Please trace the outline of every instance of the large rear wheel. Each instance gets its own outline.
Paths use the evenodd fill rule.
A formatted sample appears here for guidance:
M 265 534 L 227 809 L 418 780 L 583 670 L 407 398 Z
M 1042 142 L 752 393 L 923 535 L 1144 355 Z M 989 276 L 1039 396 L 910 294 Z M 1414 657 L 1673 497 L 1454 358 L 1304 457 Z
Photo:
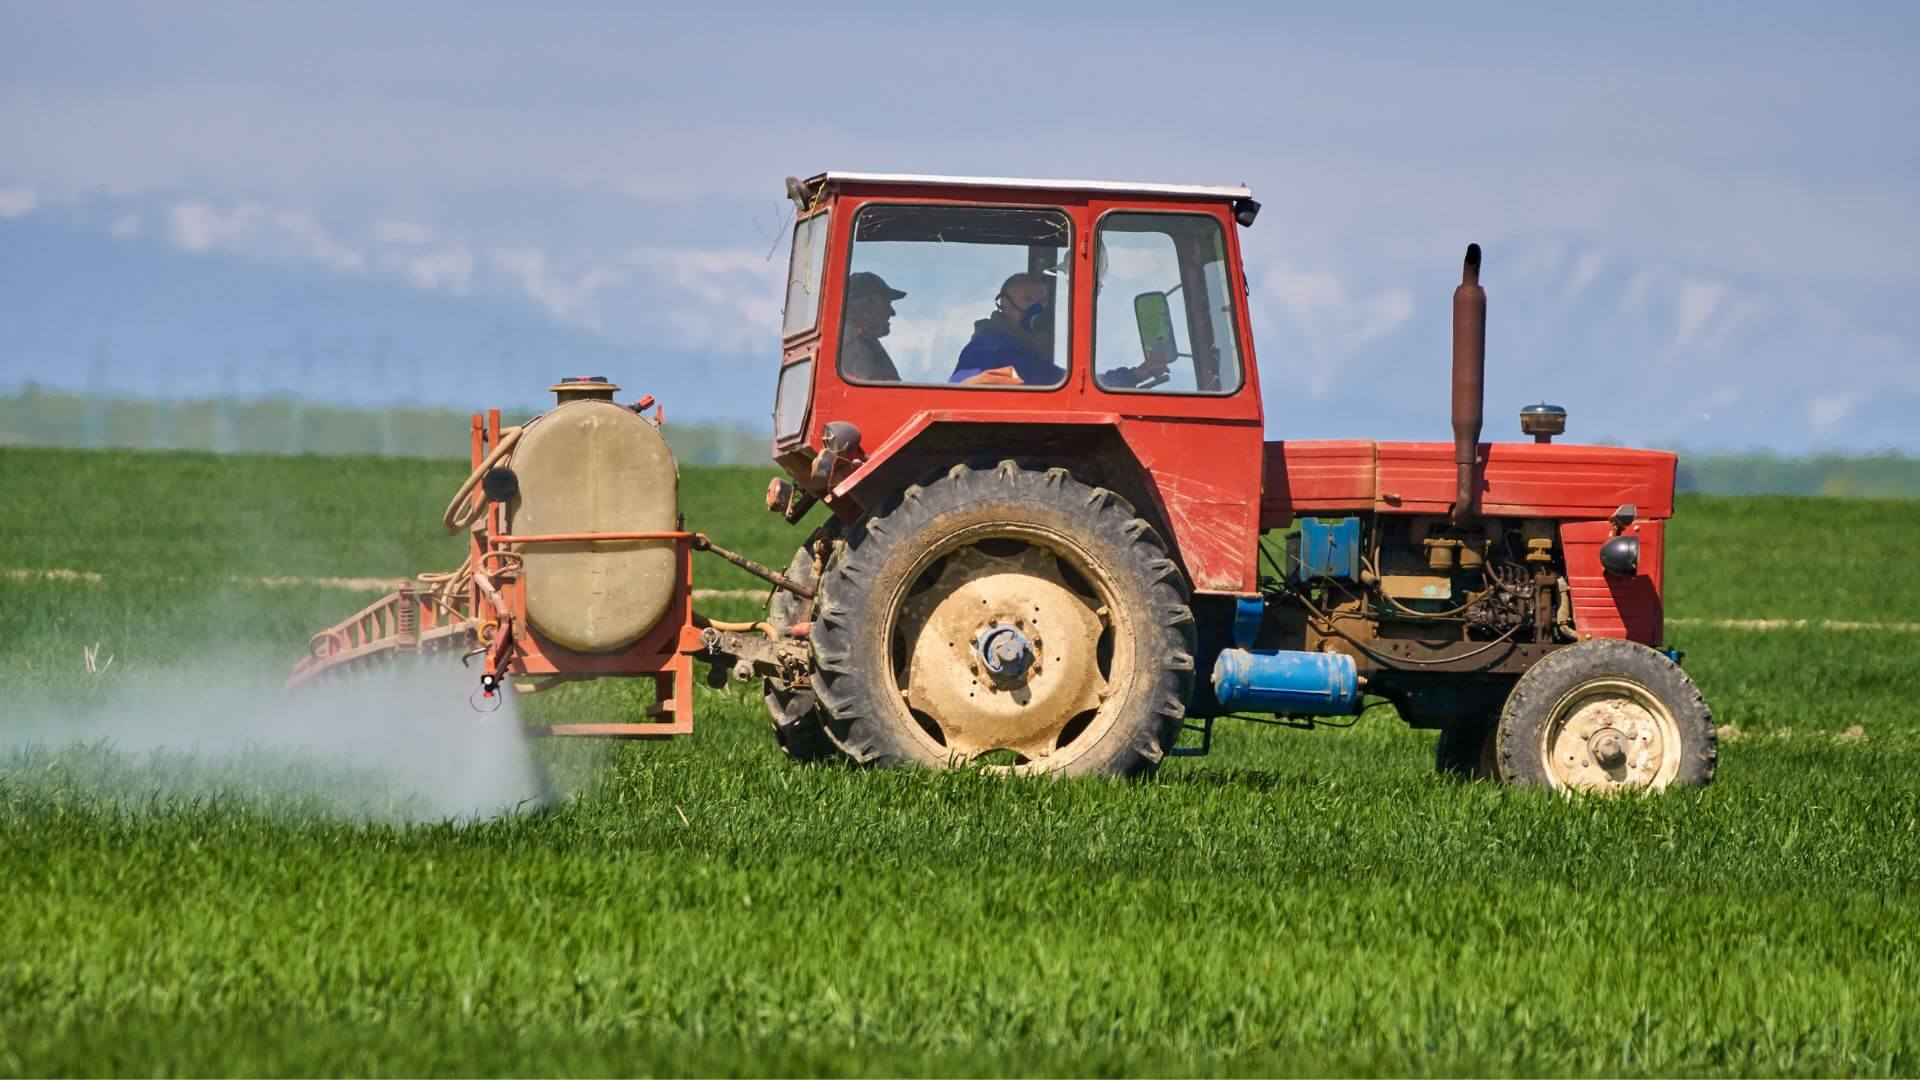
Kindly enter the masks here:
M 961 466 L 909 490 L 853 528 L 823 575 L 812 637 L 816 692 L 828 712 L 827 733 L 854 761 L 882 765 L 979 763 L 1012 771 L 1133 775 L 1155 768 L 1178 732 L 1194 677 L 1195 630 L 1183 575 L 1150 525 L 1114 492 L 1084 484 L 1063 469 L 1029 470 L 1008 461 L 990 469 Z

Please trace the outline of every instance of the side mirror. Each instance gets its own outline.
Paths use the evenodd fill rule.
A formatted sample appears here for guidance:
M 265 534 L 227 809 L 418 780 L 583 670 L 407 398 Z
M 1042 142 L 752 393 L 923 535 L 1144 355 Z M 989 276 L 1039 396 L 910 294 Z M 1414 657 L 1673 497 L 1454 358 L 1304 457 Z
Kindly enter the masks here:
M 1165 366 L 1176 357 L 1176 346 L 1168 295 L 1163 292 L 1146 292 L 1136 295 L 1134 302 L 1137 329 L 1144 359 L 1149 364 Z

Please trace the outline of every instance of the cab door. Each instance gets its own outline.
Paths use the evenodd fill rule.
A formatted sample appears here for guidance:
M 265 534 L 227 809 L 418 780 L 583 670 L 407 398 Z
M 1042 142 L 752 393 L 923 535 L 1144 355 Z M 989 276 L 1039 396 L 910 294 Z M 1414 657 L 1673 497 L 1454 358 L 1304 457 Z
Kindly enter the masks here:
M 1140 461 L 1160 498 L 1196 590 L 1247 593 L 1257 590 L 1257 544 L 1263 444 L 1260 400 L 1245 307 L 1246 292 L 1232 220 L 1222 207 L 1178 203 L 1096 202 L 1092 207 L 1091 247 L 1083 273 L 1089 354 L 1081 368 L 1088 380 L 1088 405 L 1118 414 L 1122 436 Z

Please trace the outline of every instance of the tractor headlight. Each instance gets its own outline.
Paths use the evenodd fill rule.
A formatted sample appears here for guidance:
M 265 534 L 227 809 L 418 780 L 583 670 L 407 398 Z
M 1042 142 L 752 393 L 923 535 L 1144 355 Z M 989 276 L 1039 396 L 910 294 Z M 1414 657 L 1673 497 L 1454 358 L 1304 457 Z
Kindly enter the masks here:
M 1640 562 L 1640 537 L 1629 535 L 1620 535 L 1606 541 L 1600 548 L 1599 558 L 1606 572 L 1616 575 L 1629 577 L 1637 574 Z

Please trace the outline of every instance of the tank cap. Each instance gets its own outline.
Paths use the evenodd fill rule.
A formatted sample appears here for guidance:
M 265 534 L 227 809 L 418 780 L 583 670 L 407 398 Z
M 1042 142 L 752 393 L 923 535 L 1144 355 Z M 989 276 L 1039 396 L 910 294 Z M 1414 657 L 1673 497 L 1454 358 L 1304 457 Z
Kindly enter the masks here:
M 576 400 L 611 400 L 620 387 L 612 383 L 604 376 L 567 376 L 549 388 L 562 404 Z

